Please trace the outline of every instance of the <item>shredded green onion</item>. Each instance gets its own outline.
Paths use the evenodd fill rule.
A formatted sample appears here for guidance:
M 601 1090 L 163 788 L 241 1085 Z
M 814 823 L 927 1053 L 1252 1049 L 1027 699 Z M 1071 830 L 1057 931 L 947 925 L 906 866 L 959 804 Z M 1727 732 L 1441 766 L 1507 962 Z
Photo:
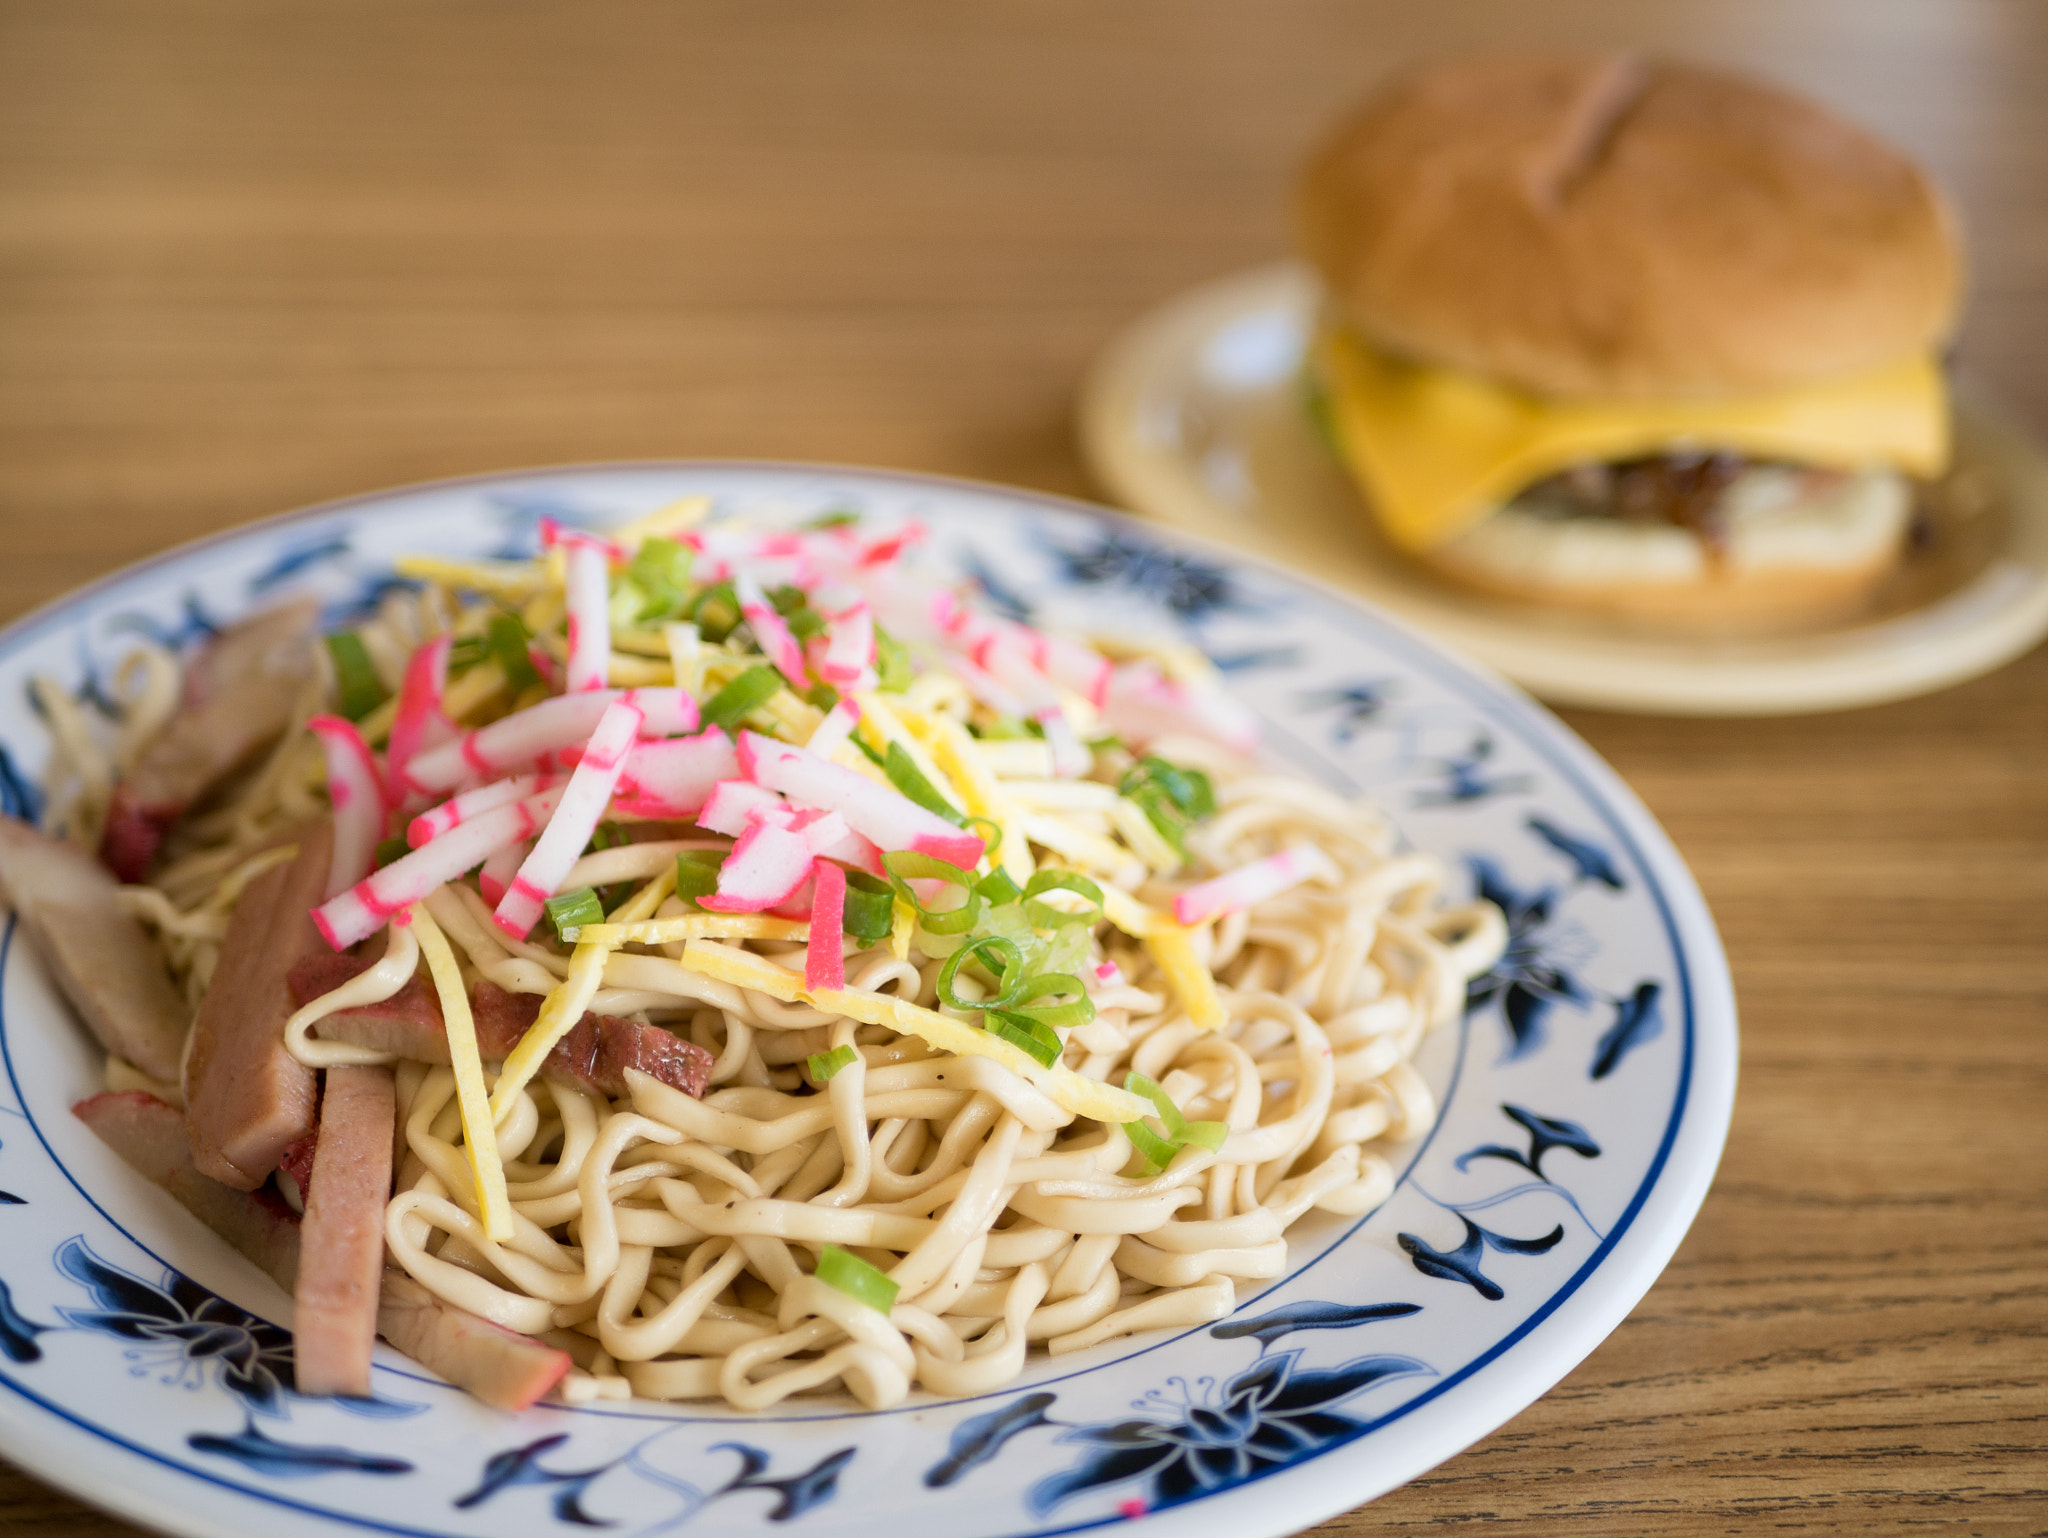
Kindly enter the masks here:
M 886 748 L 883 764 L 885 774 L 893 786 L 909 800 L 958 826 L 966 826 L 966 817 L 944 797 L 921 771 L 900 742 L 891 741 Z
M 849 870 L 846 874 L 847 883 L 842 914 L 842 931 L 863 942 L 871 944 L 887 938 L 893 928 L 894 887 L 864 872 Z
M 1123 1129 L 1138 1154 L 1155 1170 L 1166 1168 L 1182 1148 L 1193 1145 L 1214 1152 L 1219 1151 L 1228 1134 L 1227 1124 L 1216 1121 L 1188 1121 L 1159 1084 L 1134 1070 L 1126 1075 L 1124 1089 L 1151 1102 L 1165 1130 L 1163 1137 L 1141 1120 L 1124 1124 Z
M 657 535 L 644 539 L 628 568 L 626 578 L 645 598 L 635 617 L 643 623 L 667 618 L 681 611 L 689 602 L 688 592 L 694 555 L 690 547 Z
M 687 617 L 698 624 L 703 640 L 715 643 L 724 641 L 733 629 L 737 628 L 742 616 L 733 585 L 729 582 L 719 582 L 701 590 L 692 603 Z
M 685 850 L 677 855 L 676 896 L 693 904 L 699 899 L 716 891 L 719 873 L 718 863 L 713 856 Z
M 912 906 L 922 927 L 933 935 L 954 935 L 970 932 L 982 911 L 985 902 L 975 890 L 976 879 L 971 873 L 935 857 L 911 851 L 890 851 L 883 856 L 883 861 L 892 878 L 896 894 Z M 910 885 L 913 879 L 933 879 L 947 882 L 962 889 L 964 900 L 959 906 L 946 909 L 934 909 L 927 906 Z
M 881 692 L 902 693 L 910 686 L 914 676 L 910 655 L 906 647 L 878 625 L 873 628 L 876 648 L 877 689 Z
M 861 1303 L 886 1315 L 892 1308 L 900 1286 L 879 1269 L 835 1245 L 825 1244 L 821 1249 L 815 1273 L 819 1280 Z
M 516 693 L 539 682 L 539 675 L 532 662 L 529 650 L 529 631 L 517 615 L 499 611 L 488 622 L 485 639 L 489 655 L 498 662 L 510 688 Z
M 1022 892 L 1025 914 L 1033 925 L 1042 928 L 1056 928 L 1068 925 L 1092 925 L 1102 917 L 1104 897 L 1100 886 L 1092 880 L 1076 872 L 1061 870 L 1043 870 L 1030 877 Z M 1065 910 L 1037 900 L 1051 891 L 1067 891 L 1080 897 L 1091 906 L 1080 911 Z
M 390 697 L 370 658 L 362 639 L 353 630 L 328 634 L 324 639 L 333 662 L 336 676 L 338 705 L 342 714 L 351 721 L 359 721 Z
M 983 1010 L 1007 1005 L 1015 998 L 1022 979 L 1023 958 L 1018 946 L 1001 936 L 985 935 L 962 946 L 945 959 L 936 981 L 936 991 L 941 1002 L 951 1008 L 963 1010 Z M 954 987 L 960 967 L 972 959 L 996 975 L 996 993 L 987 999 L 973 1000 L 960 997 Z
M 844 509 L 837 509 L 820 514 L 805 523 L 803 527 L 807 530 L 824 530 L 857 524 L 861 516 L 860 512 Z
M 410 853 L 410 846 L 404 837 L 393 837 L 382 840 L 376 845 L 373 858 L 374 868 L 379 869 Z
M 703 726 L 718 726 L 730 732 L 748 715 L 772 698 L 783 686 L 782 674 L 768 665 L 753 665 L 733 678 L 705 703 L 700 713 Z
M 1063 1044 L 1052 1028 L 1029 1016 L 1002 1009 L 989 1009 L 984 1016 L 984 1029 L 1024 1051 L 1042 1066 L 1051 1067 L 1061 1056 Z
M 1078 977 L 1068 973 L 1047 972 L 1021 979 L 1005 1006 L 1013 1012 L 1024 1014 L 1050 1027 L 1065 1029 L 1087 1024 L 1095 1018 L 1095 1006 Z M 1033 1004 L 1029 1001 L 1045 995 L 1074 994 L 1074 1002 L 1059 1004 Z
M 558 935 L 564 942 L 573 942 L 578 931 L 586 924 L 598 924 L 604 922 L 605 910 L 594 889 L 584 887 L 546 899 L 544 908 Z
M 1184 834 L 1193 823 L 1214 815 L 1216 808 L 1213 786 L 1207 775 L 1200 770 L 1181 767 L 1156 756 L 1146 756 L 1130 767 L 1119 780 L 1119 794 L 1136 803 L 1151 824 L 1180 856 L 1187 858 Z
M 806 1063 L 813 1077 L 821 1083 L 828 1083 L 841 1070 L 852 1065 L 857 1059 L 857 1054 L 852 1046 L 843 1045 L 832 1049 L 829 1053 L 812 1054 L 807 1057 Z
M 1018 900 L 1022 893 L 1012 877 L 1004 870 L 999 867 L 980 879 L 975 890 L 993 907 L 1008 905 Z

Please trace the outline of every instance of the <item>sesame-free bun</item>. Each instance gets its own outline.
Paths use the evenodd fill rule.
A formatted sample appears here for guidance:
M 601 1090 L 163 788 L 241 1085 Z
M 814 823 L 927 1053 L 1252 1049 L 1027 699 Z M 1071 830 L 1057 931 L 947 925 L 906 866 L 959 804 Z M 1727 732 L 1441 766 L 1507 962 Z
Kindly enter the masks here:
M 1960 261 L 1952 222 L 1928 179 L 1901 154 L 1819 106 L 1754 81 L 1689 65 L 1614 55 L 1470 57 L 1417 70 L 1380 91 L 1311 159 L 1299 192 L 1300 234 L 1342 317 L 1367 340 L 1393 353 L 1490 375 L 1543 394 L 1586 397 L 1713 397 L 1813 382 L 1885 365 L 1942 343 L 1956 316 Z
M 1666 630 L 1764 622 L 1821 620 L 1855 611 L 1895 566 L 1910 525 L 1912 494 L 1898 473 L 1876 467 L 1845 476 L 1818 476 L 1775 464 L 1744 469 L 1725 497 L 1722 548 L 1713 552 L 1695 531 L 1667 524 L 1557 514 L 1534 495 L 1515 500 L 1474 528 L 1415 557 L 1446 579 L 1492 596 L 1619 618 Z

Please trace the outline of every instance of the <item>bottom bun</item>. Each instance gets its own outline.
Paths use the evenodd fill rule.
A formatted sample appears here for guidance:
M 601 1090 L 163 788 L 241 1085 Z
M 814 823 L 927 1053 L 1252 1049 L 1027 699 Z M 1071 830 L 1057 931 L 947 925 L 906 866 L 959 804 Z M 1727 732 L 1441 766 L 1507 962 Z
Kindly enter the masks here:
M 1782 465 L 1746 467 L 1724 494 L 1721 512 L 1725 536 L 1717 550 L 1692 529 L 1589 515 L 1528 496 L 1517 498 L 1459 537 L 1416 556 L 1425 565 L 1456 583 L 1494 595 L 1570 609 L 1687 626 L 1720 621 L 1772 621 L 1836 615 L 1860 606 L 1898 562 L 1909 526 L 1912 497 L 1907 481 L 1893 470 L 1869 469 L 1845 476 L 1820 476 Z

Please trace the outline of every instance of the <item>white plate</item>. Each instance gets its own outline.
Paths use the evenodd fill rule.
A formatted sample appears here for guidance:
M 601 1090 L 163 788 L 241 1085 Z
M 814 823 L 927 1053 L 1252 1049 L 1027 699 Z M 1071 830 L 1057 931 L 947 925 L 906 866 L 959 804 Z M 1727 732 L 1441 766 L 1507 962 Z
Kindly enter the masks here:
M 1171 300 L 1137 322 L 1099 358 L 1083 390 L 1080 426 L 1084 450 L 1098 479 L 1119 501 L 1168 523 L 1307 570 L 1359 594 L 1558 703 L 1673 714 L 1772 714 L 1842 708 L 1928 692 L 1989 671 L 2048 635 L 2048 468 L 2037 449 L 1991 405 L 1966 387 L 1957 402 L 1957 466 L 1946 486 L 1933 545 L 1912 555 L 1862 617 L 1823 628 L 1707 640 L 1661 638 L 1607 623 L 1464 593 L 1407 561 L 1378 535 L 1351 481 L 1317 439 L 1305 408 L 1300 364 L 1317 300 L 1316 284 L 1303 267 L 1287 262 L 1215 282 Z
M 997 1394 L 868 1414 L 834 1398 L 759 1417 L 650 1403 L 493 1413 L 380 1346 L 373 1403 L 303 1400 L 289 1391 L 288 1299 L 96 1141 L 67 1108 L 97 1088 L 95 1055 L 8 920 L 0 977 L 0 1451 L 41 1477 L 124 1515 L 180 1533 L 285 1538 L 347 1530 L 462 1536 L 608 1526 L 623 1534 L 754 1532 L 764 1518 L 819 1536 L 1008 1538 L 1138 1520 L 1186 1538 L 1262 1538 L 1299 1529 L 1394 1486 L 1468 1446 L 1552 1386 L 1625 1316 L 1671 1256 L 1709 1185 L 1732 1109 L 1737 1031 L 1725 959 L 1694 883 L 1657 826 L 1607 768 L 1542 710 L 1390 621 L 1300 579 L 1078 504 L 963 483 L 837 469 L 682 464 L 536 472 L 429 486 L 325 506 L 183 549 L 115 577 L 0 633 L 0 788 L 17 808 L 45 753 L 24 685 L 38 671 L 89 694 L 135 630 L 175 639 L 294 587 L 316 591 L 342 616 L 375 591 L 401 549 L 486 553 L 531 548 L 538 514 L 598 527 L 701 490 L 727 508 L 915 514 L 930 526 L 935 557 L 1045 621 L 1102 616 L 1185 636 L 1209 651 L 1269 723 L 1272 752 L 1331 785 L 1372 790 L 1417 844 L 1452 861 L 1460 888 L 1479 879 L 1510 909 L 1514 947 L 1459 1026 L 1430 1039 L 1421 1065 L 1445 1104 L 1435 1132 L 1397 1157 L 1398 1190 L 1370 1217 L 1297 1228 L 1286 1278 L 1246 1293 L 1229 1321 L 1044 1361 Z

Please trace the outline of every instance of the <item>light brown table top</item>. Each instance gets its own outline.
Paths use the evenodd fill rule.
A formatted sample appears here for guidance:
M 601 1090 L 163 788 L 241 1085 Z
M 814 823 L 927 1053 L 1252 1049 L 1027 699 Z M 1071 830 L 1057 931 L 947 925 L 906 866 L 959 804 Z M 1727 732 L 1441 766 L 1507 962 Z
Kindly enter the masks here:
M 843 459 L 1088 492 L 1068 418 L 1077 379 L 1093 352 L 1143 308 L 1191 283 L 1281 254 L 1289 165 L 1320 124 L 1363 84 L 1414 53 L 1488 41 L 1643 42 L 1761 68 L 1835 102 L 1920 154 L 1952 190 L 1970 232 L 1976 278 L 1961 358 L 2048 430 L 2048 8 L 2025 0 L 1637 0 L 1010 4 L 327 3 L 7 2 L 0 25 L 0 617 L 176 541 L 301 503 L 418 478 L 554 461 L 707 455 Z M 1331 1529 L 1490 1525 L 1529 1535 L 2048 1530 L 2048 656 L 2038 652 L 1990 677 L 1920 701 L 1820 718 L 1747 722 L 1567 716 L 1649 802 L 1697 873 L 1728 945 L 1743 1014 L 1742 1084 L 1721 1177 L 1674 1264 L 1625 1325 L 1549 1396 L 1462 1455 Z M 19 1532 L 123 1529 L 26 1475 L 0 1470 L 0 1522 Z

